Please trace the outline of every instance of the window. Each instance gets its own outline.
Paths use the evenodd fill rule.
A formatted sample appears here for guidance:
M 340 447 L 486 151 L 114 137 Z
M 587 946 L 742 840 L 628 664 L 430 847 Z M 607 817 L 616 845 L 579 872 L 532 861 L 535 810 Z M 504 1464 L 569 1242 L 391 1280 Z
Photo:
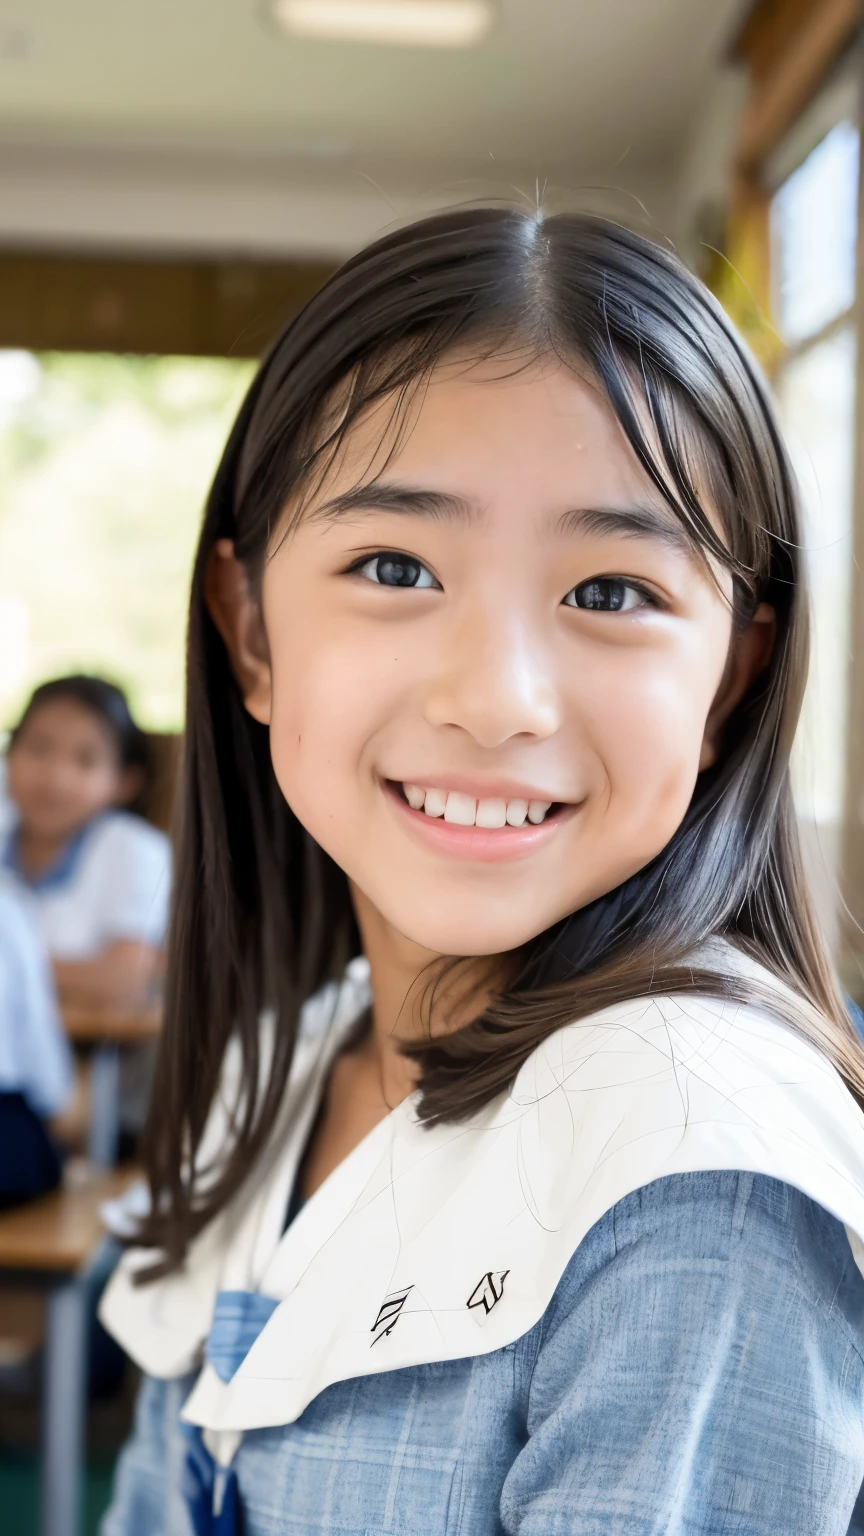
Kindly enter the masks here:
M 843 121 L 832 130 L 780 187 L 772 201 L 773 266 L 776 284 L 775 310 L 783 340 L 792 345 L 807 340 L 851 308 L 855 297 L 858 161 L 858 133 L 851 123 Z
M 784 180 L 772 198 L 771 221 L 774 315 L 786 348 L 774 380 L 783 425 L 802 492 L 805 542 L 812 590 L 813 644 L 810 675 L 794 765 L 796 798 L 805 833 L 810 828 L 815 878 L 827 900 L 822 913 L 830 929 L 835 897 L 839 831 L 843 812 L 846 744 L 846 704 L 852 569 L 854 433 L 856 338 L 852 311 L 855 295 L 859 134 L 849 120 L 837 123 Z
M 233 417 L 255 368 L 252 362 L 214 359 L 0 351 L 0 727 L 11 724 L 32 687 L 49 677 L 73 670 L 98 671 L 125 687 L 142 726 L 156 730 L 176 730 L 182 722 L 184 637 L 189 576 L 204 500 Z

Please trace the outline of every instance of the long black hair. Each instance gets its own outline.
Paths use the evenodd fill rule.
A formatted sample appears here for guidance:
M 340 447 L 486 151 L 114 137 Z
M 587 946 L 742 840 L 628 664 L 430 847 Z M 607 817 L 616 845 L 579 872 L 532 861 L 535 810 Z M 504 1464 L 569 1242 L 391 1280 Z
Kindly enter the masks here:
M 250 718 L 205 601 L 205 572 L 214 543 L 229 537 L 255 585 L 285 516 L 373 400 L 402 401 L 451 349 L 555 355 L 590 375 L 608 399 L 643 470 L 687 530 L 695 548 L 719 561 L 733 576 L 735 622 L 746 624 L 760 601 L 772 603 L 778 620 L 771 662 L 728 722 L 718 763 L 700 776 L 685 820 L 661 854 L 633 878 L 524 946 L 506 991 L 466 1027 L 413 1048 L 420 1070 L 420 1113 L 427 1118 L 463 1118 L 509 1085 L 527 1055 L 555 1028 L 623 998 L 696 986 L 721 995 L 746 995 L 745 982 L 706 962 L 694 969 L 693 953 L 719 935 L 752 952 L 802 1003 L 798 1025 L 833 1060 L 857 1096 L 864 1092 L 864 1057 L 839 999 L 803 879 L 790 789 L 789 756 L 807 674 L 807 612 L 795 487 L 763 382 L 714 299 L 669 251 L 613 223 L 581 214 L 537 215 L 500 207 L 464 209 L 421 221 L 377 241 L 342 267 L 278 337 L 253 383 L 228 443 L 208 501 L 193 580 L 189 629 L 187 730 L 165 1026 L 147 1144 L 153 1208 L 141 1238 L 163 1249 L 165 1268 L 179 1263 L 190 1240 L 240 1188 L 268 1139 L 285 1090 L 301 1005 L 320 984 L 339 975 L 358 942 L 346 878 L 298 822 L 279 791 L 271 764 L 267 730 Z M 241 1044 L 242 1080 L 231 1144 L 204 1181 L 190 1174 L 231 1036 Z M 259 1019 L 265 1007 L 276 1013 L 275 1042 L 264 1070 Z M 719 514 L 721 533 L 708 520 L 708 505 Z

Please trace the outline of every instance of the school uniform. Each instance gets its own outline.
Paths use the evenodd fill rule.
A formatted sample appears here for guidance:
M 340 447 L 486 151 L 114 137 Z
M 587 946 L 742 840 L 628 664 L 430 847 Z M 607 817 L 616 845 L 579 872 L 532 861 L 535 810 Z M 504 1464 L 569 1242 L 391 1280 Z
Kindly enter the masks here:
M 64 961 L 90 960 L 118 941 L 137 941 L 157 947 L 164 943 L 168 924 L 171 875 L 170 843 L 165 834 L 133 814 L 111 810 L 94 818 L 71 838 L 53 865 L 34 880 L 28 877 L 21 867 L 17 849 L 17 817 L 10 820 L 4 838 L 0 832 L 0 867 L 15 881 L 24 900 L 30 904 L 52 959 Z M 124 1048 L 120 1065 L 119 1119 L 123 1131 L 136 1137 L 145 1121 L 155 1058 L 154 1044 L 148 1042 Z
M 59 1182 L 61 1170 L 58 1154 L 43 1123 L 62 1110 L 72 1089 L 72 1057 L 60 1024 L 48 959 L 41 936 L 12 883 L 0 873 L 0 1208 L 23 1202 L 49 1190 Z
M 281 1115 L 266 1156 L 228 1208 L 193 1242 L 184 1269 L 149 1286 L 134 1285 L 135 1271 L 154 1256 L 130 1250 L 103 1298 L 102 1320 L 146 1373 L 133 1436 L 122 1455 L 104 1536 L 313 1536 L 715 1536 L 844 1536 L 864 1471 L 864 1114 L 823 1056 L 769 1010 L 694 995 L 626 1001 L 557 1032 L 530 1056 L 510 1089 L 462 1124 L 420 1125 L 412 1096 L 360 1143 L 285 1228 L 292 1190 L 331 1063 L 369 997 L 364 962 L 353 962 L 343 983 L 308 1004 Z M 224 1146 L 239 1090 L 237 1054 L 229 1050 L 222 1087 L 205 1135 L 201 1167 Z M 733 962 L 782 995 L 781 986 L 738 956 Z
M 108 811 L 94 819 L 71 838 L 53 865 L 33 880 L 21 868 L 17 847 L 17 823 L 13 819 L 0 846 L 0 865 L 15 881 L 34 912 L 52 957 L 64 961 L 92 959 L 118 940 L 135 940 L 155 945 L 164 943 L 170 894 L 170 846 L 164 834 L 136 816 L 120 811 Z

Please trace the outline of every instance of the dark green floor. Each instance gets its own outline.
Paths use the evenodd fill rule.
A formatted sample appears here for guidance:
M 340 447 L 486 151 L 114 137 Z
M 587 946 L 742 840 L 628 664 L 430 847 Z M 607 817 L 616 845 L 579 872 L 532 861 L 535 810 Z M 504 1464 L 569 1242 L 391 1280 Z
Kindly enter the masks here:
M 0 1528 L 6 1536 L 39 1536 L 39 1463 L 36 1455 L 4 1448 L 0 1450 Z M 85 1493 L 85 1511 L 84 1536 L 96 1536 L 100 1519 L 109 1501 L 113 1468 L 113 1457 L 91 1453 L 88 1464 Z

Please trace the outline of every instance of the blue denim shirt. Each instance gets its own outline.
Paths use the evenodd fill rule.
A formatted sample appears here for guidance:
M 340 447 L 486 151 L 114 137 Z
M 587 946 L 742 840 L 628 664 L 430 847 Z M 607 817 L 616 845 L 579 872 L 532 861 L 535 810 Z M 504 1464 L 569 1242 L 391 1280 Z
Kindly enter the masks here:
M 246 1433 L 234 1462 L 246 1536 L 574 1536 L 845 1536 L 864 1473 L 864 1285 L 841 1224 L 801 1193 L 763 1175 L 699 1172 L 662 1178 L 625 1198 L 598 1222 L 576 1251 L 541 1322 L 513 1344 L 492 1353 L 353 1379 L 326 1388 L 293 1424 Z M 113 1503 L 103 1523 L 101 1536 L 191 1536 L 181 1484 L 188 1443 L 178 1415 L 193 1378 L 167 1382 L 143 1381 L 133 1436 L 120 1458 Z

